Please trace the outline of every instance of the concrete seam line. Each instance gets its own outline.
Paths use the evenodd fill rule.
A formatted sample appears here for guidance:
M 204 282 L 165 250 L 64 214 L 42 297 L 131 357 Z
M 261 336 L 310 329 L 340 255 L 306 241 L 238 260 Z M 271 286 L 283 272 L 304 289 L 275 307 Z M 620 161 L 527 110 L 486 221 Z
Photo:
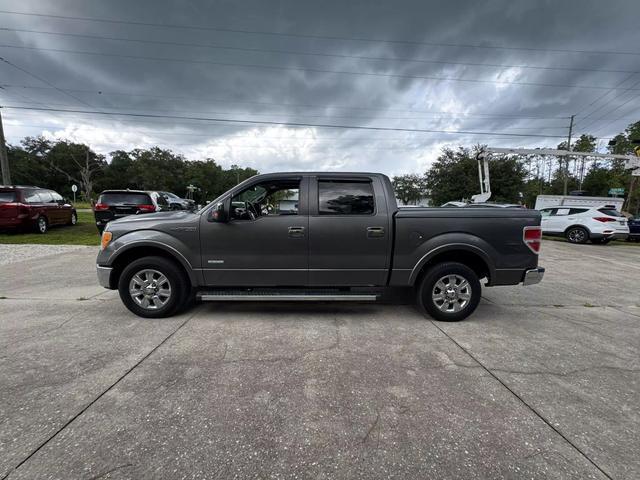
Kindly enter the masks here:
M 10 475 L 16 471 L 32 457 L 86 411 L 127 376 L 144 361 L 148 358 L 171 338 L 197 314 L 199 309 L 195 309 L 197 310 L 191 315 L 159 343 L 140 359 L 114 382 L 83 408 L 34 450 L 25 458 L 14 467 L 4 476 L 0 480 L 6 480 Z
M 503 381 L 459 343 L 432 320 L 429 321 L 444 335 L 471 358 L 491 376 L 497 381 L 534 414 L 563 439 L 608 479 L 613 480 L 613 478 L 606 472 L 566 436 L 561 432 L 549 421 L 531 405 L 527 403 L 524 399 L 513 390 Z

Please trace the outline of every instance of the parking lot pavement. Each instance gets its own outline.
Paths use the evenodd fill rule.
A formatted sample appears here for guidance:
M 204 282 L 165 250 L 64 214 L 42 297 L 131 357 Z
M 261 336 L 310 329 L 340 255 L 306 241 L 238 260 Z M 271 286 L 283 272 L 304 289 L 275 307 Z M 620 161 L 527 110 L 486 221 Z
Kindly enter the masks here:
M 640 384 L 640 294 L 640 250 L 632 247 L 580 246 L 545 241 L 541 263 L 548 269 L 544 282 L 538 286 L 486 289 L 479 310 L 465 322 L 450 324 L 425 320 L 409 305 L 206 304 L 172 319 L 144 320 L 127 313 L 114 292 L 102 290 L 94 283 L 94 248 L 4 265 L 0 286 L 0 327 L 0 478 L 493 478 L 640 478 Z

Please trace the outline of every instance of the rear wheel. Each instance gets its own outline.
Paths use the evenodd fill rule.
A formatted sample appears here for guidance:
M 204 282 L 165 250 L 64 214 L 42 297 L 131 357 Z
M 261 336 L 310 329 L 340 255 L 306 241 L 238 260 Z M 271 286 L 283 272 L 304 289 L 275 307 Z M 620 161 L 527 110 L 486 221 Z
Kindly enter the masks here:
M 177 312 L 183 305 L 190 290 L 190 286 L 184 273 L 174 262 L 162 257 L 144 257 L 131 263 L 123 270 L 118 283 L 118 288 L 121 299 L 129 310 L 139 316 L 147 318 L 158 318 L 170 316 Z
M 566 238 L 568 242 L 576 244 L 582 244 L 586 243 L 589 239 L 589 233 L 585 228 L 581 227 L 570 227 L 566 232 Z
M 45 216 L 39 216 L 37 220 L 36 227 L 37 232 L 43 234 L 45 234 L 48 230 L 48 222 Z
M 420 309 L 436 320 L 453 322 L 463 320 L 475 311 L 480 300 L 481 294 L 481 288 L 478 276 L 472 269 L 463 264 L 455 262 L 447 262 L 435 266 L 427 271 L 417 289 L 417 302 Z

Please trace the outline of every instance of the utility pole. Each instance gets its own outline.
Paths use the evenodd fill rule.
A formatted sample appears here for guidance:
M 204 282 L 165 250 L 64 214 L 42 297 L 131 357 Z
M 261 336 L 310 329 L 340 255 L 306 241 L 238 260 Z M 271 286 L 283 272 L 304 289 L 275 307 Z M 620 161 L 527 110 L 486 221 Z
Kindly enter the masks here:
M 569 165 L 570 157 L 567 155 L 565 160 L 564 179 L 563 195 L 567 195 L 568 185 Z M 567 145 L 567 151 L 571 151 L 571 146 L 572 132 L 574 121 L 575 114 L 570 117 L 570 122 L 569 129 Z
M 1 108 L 0 111 L 0 169 L 2 172 L 2 181 L 4 185 L 11 185 L 11 179 L 8 160 L 6 147 L 1 114 Z

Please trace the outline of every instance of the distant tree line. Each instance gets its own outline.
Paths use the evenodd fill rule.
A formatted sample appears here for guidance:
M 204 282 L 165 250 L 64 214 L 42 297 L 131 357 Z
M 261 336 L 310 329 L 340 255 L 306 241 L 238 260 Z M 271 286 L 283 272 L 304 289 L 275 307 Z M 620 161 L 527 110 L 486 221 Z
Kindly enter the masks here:
M 187 186 L 191 184 L 198 188 L 194 193 L 194 199 L 200 203 L 211 200 L 243 180 L 258 173 L 255 169 L 235 166 L 226 169 L 210 158 L 198 161 L 187 161 L 182 155 L 157 147 L 127 151 L 119 150 L 110 153 L 111 161 L 107 162 L 105 156 L 96 153 L 87 145 L 62 140 L 54 141 L 39 137 L 26 137 L 19 146 L 8 145 L 8 154 L 13 184 L 34 185 L 54 189 L 64 196 L 72 197 L 71 184 L 77 184 L 82 200 L 93 201 L 101 191 L 107 189 L 135 189 L 169 191 L 183 197 L 187 195 Z
M 629 199 L 629 188 L 633 185 L 631 171 L 626 168 L 624 160 L 585 160 L 584 165 L 582 160 L 574 157 L 568 163 L 560 159 L 531 156 L 527 158 L 515 157 L 505 157 L 490 163 L 491 201 L 510 203 L 522 203 L 533 208 L 537 194 L 563 194 L 566 175 L 568 192 L 580 190 L 587 196 L 607 196 L 611 188 L 625 188 L 626 210 L 636 214 L 640 209 L 640 177 L 635 177 L 635 185 Z M 444 148 L 438 158 L 423 175 L 415 174 L 397 176 L 392 179 L 397 198 L 406 204 L 415 204 L 429 200 L 432 205 L 440 205 L 448 201 L 467 200 L 480 191 L 476 156 L 481 146 L 470 147 Z M 640 139 L 640 121 L 628 126 L 623 133 L 618 134 L 607 148 L 611 154 L 634 155 L 634 140 Z M 596 137 L 583 134 L 572 145 L 571 151 L 596 152 Z M 556 147 L 565 150 L 568 145 L 564 141 Z

